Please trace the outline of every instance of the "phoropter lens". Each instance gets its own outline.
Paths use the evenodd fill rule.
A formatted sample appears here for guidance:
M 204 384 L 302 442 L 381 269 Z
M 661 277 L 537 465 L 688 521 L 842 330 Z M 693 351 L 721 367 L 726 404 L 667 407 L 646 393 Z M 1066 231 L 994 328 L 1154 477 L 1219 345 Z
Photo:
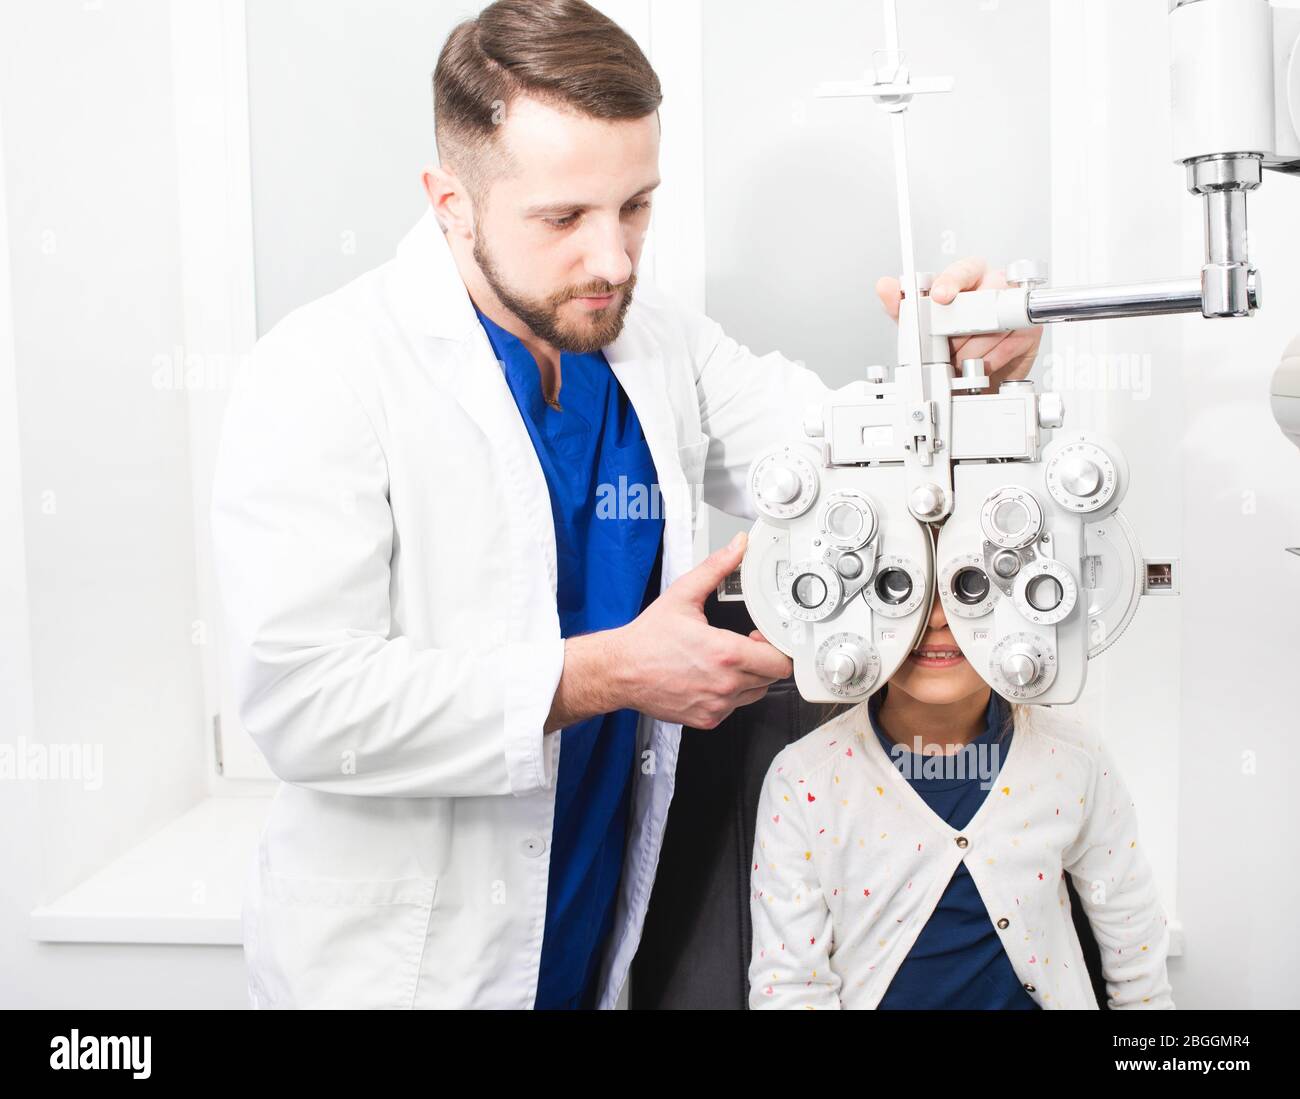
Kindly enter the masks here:
M 954 577 L 952 587 L 956 598 L 962 603 L 968 605 L 977 605 L 987 598 L 990 586 L 987 574 L 981 568 L 967 567 L 960 570 Z
M 896 605 L 904 603 L 911 596 L 913 588 L 911 578 L 905 570 L 894 567 L 883 569 L 875 583 L 876 594 L 885 604 Z

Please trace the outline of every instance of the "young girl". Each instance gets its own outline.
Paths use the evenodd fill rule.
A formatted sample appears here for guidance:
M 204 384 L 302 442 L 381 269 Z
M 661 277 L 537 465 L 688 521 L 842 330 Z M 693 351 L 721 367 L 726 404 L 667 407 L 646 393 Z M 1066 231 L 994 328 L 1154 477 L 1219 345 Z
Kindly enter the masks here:
M 1064 874 L 1070 873 L 1100 948 L 1110 1008 L 1173 1008 L 1167 973 L 1168 930 L 1147 861 L 1139 844 L 1133 802 L 1101 741 L 1056 708 L 1010 705 L 988 687 L 960 653 L 936 598 L 924 637 L 894 678 L 866 701 L 840 714 L 777 754 L 767 774 L 760 801 L 752 869 L 750 1003 L 753 1008 L 937 1008 L 1020 1009 L 1097 1007 L 1069 907 Z

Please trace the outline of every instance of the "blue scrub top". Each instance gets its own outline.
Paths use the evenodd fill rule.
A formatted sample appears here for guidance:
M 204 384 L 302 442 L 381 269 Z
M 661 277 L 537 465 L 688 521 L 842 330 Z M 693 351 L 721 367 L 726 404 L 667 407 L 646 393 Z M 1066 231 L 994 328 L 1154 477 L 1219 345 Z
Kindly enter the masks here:
M 554 523 L 557 560 L 557 603 L 562 637 L 624 626 L 659 594 L 663 523 L 656 471 L 638 417 L 603 354 L 561 354 L 560 412 L 545 403 L 536 360 L 522 342 L 476 310 L 495 352 L 532 441 L 548 485 Z M 595 983 L 605 942 L 611 929 L 624 856 L 639 713 L 626 709 L 588 719 L 563 729 L 556 791 L 544 936 L 535 1008 L 543 1009 L 595 1007 Z
M 879 1004 L 879 1009 L 1039 1009 L 1016 975 L 989 914 L 963 861 L 959 864 L 939 902 Z M 965 829 L 989 792 L 981 776 L 977 753 L 989 753 L 985 761 L 999 771 L 1012 744 L 1008 703 L 991 690 L 983 733 L 961 750 L 969 755 L 964 769 L 952 772 L 970 777 L 923 777 L 910 767 L 902 773 L 933 812 L 955 829 Z M 885 752 L 894 760 L 895 742 L 879 727 L 878 714 L 888 689 L 887 685 L 868 700 L 868 716 Z M 1004 738 L 996 740 L 1005 723 L 1008 730 Z

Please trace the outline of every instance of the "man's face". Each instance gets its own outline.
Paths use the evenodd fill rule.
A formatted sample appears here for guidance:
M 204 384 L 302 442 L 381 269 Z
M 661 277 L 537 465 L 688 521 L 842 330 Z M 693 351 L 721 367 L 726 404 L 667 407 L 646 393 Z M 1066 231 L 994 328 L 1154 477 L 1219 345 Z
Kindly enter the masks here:
M 651 193 L 658 184 L 659 123 L 655 114 L 636 120 L 604 121 L 563 111 L 521 96 L 509 107 L 499 139 L 512 158 L 516 170 L 490 181 L 485 200 L 475 206 L 474 259 L 499 300 L 545 342 L 562 351 L 590 353 L 608 345 L 619 335 L 630 302 L 650 214 Z

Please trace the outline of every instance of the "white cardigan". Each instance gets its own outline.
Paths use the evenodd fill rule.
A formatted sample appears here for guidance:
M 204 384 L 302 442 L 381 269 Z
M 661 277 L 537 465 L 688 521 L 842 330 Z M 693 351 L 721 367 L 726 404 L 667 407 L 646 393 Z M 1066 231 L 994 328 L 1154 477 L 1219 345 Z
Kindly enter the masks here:
M 899 770 L 872 731 L 864 701 L 779 752 L 767 773 L 760 801 L 752 869 L 753 952 L 749 971 L 751 1008 L 876 1008 L 961 862 L 965 861 L 1019 980 L 1042 1008 L 1097 1008 L 1072 918 L 1063 873 L 1070 872 L 1097 939 L 1111 1008 L 1173 1008 L 1167 973 L 1168 930 L 1149 865 L 1139 844 L 1134 803 L 1101 740 L 1058 708 L 1033 707 L 1017 727 L 995 783 L 966 829 L 958 832 L 933 813 Z

